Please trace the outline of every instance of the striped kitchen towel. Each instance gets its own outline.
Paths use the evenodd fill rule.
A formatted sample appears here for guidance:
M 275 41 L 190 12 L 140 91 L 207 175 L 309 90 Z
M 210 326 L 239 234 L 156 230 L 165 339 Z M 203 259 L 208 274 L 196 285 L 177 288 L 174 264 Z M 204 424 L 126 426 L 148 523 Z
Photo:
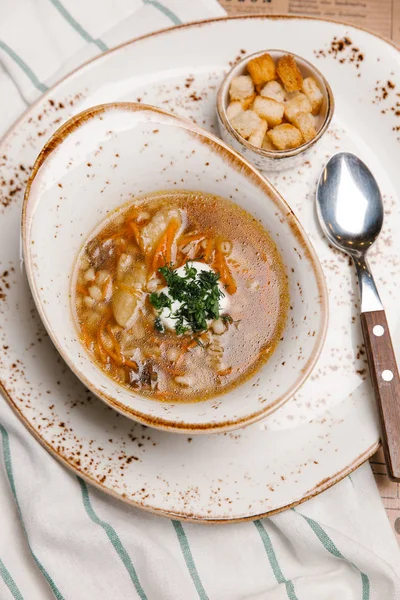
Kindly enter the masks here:
M 369 467 L 365 465 L 332 489 L 296 508 L 270 518 L 235 525 L 205 526 L 164 519 L 130 507 L 89 486 L 50 456 L 26 430 L 5 401 L 0 400 L 0 600 L 122 600 L 139 598 L 147 600 L 400 600 L 400 553 L 390 528 Z M 82 62 L 130 38 L 174 24 L 224 14 L 219 4 L 211 0 L 0 0 L 0 136 L 27 107 L 59 78 Z

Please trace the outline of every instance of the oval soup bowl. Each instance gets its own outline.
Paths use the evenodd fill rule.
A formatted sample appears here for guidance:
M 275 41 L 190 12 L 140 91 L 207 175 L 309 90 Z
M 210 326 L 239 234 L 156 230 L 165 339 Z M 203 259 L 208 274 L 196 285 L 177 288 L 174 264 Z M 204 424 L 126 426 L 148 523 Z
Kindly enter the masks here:
M 44 324 L 58 351 L 72 370 L 96 395 L 121 413 L 146 425 L 178 432 L 205 433 L 231 430 L 249 424 L 268 415 L 291 397 L 308 376 L 322 348 L 328 319 L 326 288 L 320 264 L 305 233 L 290 209 L 274 188 L 255 169 L 221 141 L 190 122 L 156 108 L 132 103 L 114 103 L 91 108 L 74 117 L 61 127 L 47 143 L 36 161 L 25 194 L 22 219 L 22 231 L 25 266 L 35 302 Z M 198 191 L 218 195 L 232 200 L 258 218 L 269 232 L 281 253 L 287 271 L 291 306 L 285 332 L 273 355 L 251 379 L 226 394 L 198 403 L 162 403 L 142 396 L 110 379 L 92 360 L 79 340 L 71 306 L 71 282 L 77 255 L 89 236 L 109 213 L 145 194 L 174 189 Z

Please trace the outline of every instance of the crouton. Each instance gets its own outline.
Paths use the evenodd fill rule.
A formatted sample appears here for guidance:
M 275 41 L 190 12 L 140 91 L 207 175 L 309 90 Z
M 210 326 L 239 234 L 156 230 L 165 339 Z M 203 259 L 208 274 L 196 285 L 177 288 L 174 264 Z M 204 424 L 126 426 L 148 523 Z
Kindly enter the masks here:
M 295 98 L 301 94 L 303 93 L 299 91 L 294 91 L 296 92 L 289 92 L 291 93 L 286 92 L 286 94 L 285 101 L 287 102 Z
M 255 93 L 241 101 L 243 109 L 243 110 L 247 110 L 251 105 L 256 97 L 256 95 Z
M 275 146 L 273 144 L 268 135 L 265 135 L 264 140 L 262 145 L 262 149 L 272 151 L 276 150 Z
M 313 77 L 307 77 L 303 82 L 302 89 L 304 93 L 308 98 L 311 104 L 312 108 L 312 112 L 315 116 L 320 111 L 323 99 L 323 95 L 318 85 Z
M 272 57 L 267 53 L 248 61 L 247 68 L 249 73 L 255 85 L 261 85 L 269 81 L 276 79 L 276 69 L 274 61 Z
M 302 144 L 303 140 L 301 132 L 297 128 L 290 124 L 286 123 L 278 126 L 267 132 L 267 135 L 275 147 L 279 150 L 285 150 L 295 148 Z
M 273 127 L 281 123 L 283 116 L 285 108 L 284 104 L 270 98 L 264 98 L 258 95 L 254 101 L 253 109 L 259 116 L 267 121 L 269 127 Z
M 226 113 L 228 120 L 230 120 L 244 110 L 240 101 L 233 101 L 228 105 L 226 109 Z
M 308 112 L 306 113 L 299 113 L 294 116 L 292 122 L 294 126 L 298 128 L 302 135 L 305 142 L 307 142 L 313 139 L 316 135 L 316 130 L 315 126 L 314 117 Z
M 242 101 L 254 94 L 254 85 L 252 80 L 250 76 L 246 75 L 242 75 L 232 79 L 229 92 L 231 100 L 238 100 Z
M 258 148 L 261 148 L 262 144 L 263 144 L 264 138 L 268 128 L 268 124 L 266 120 L 261 120 L 261 124 L 260 125 L 251 135 L 248 140 L 250 144 Z
M 247 139 L 260 127 L 261 123 L 261 118 L 253 110 L 247 110 L 242 112 L 232 118 L 230 122 L 232 126 L 243 138 Z
M 285 55 L 278 60 L 277 67 L 277 72 L 283 84 L 286 91 L 291 92 L 297 91 L 302 89 L 303 78 L 299 69 L 292 55 Z
M 306 95 L 300 93 L 291 100 L 290 100 L 285 103 L 284 110 L 285 118 L 290 122 L 292 122 L 295 116 L 300 113 L 311 113 L 312 109 L 311 104 Z
M 285 91 L 282 86 L 278 81 L 271 81 L 266 83 L 264 87 L 260 90 L 260 96 L 273 99 L 279 102 L 283 102 L 286 96 Z

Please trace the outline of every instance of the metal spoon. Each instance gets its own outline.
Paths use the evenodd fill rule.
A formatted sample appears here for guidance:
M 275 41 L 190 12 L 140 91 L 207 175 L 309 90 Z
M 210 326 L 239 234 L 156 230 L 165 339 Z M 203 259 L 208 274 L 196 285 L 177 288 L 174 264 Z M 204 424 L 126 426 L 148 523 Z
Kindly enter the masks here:
M 371 377 L 381 417 L 382 440 L 389 476 L 396 481 L 400 481 L 400 387 L 399 374 L 385 313 L 367 261 L 366 254 L 377 238 L 381 230 L 383 222 L 383 205 L 380 191 L 372 174 L 364 163 L 354 155 L 347 153 L 340 153 L 333 156 L 326 165 L 321 174 L 317 189 L 317 213 L 322 229 L 332 244 L 352 257 L 357 271 L 361 300 L 361 321 Z

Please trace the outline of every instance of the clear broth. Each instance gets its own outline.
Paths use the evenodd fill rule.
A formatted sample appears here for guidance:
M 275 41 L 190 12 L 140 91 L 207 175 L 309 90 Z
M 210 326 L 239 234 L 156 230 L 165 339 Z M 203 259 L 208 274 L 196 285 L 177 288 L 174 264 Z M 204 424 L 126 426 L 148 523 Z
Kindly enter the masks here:
M 159 401 L 190 402 L 205 400 L 228 391 L 254 375 L 273 353 L 282 335 L 286 320 L 289 300 L 287 277 L 281 257 L 273 241 L 259 222 L 241 207 L 221 197 L 188 191 L 177 191 L 152 194 L 116 211 L 107 218 L 85 244 L 78 257 L 73 279 L 73 308 L 80 339 L 95 363 L 111 378 L 135 392 Z M 149 293 L 160 291 L 166 284 L 157 268 L 167 262 L 172 262 L 174 269 L 192 260 L 208 263 L 219 274 L 231 304 L 225 316 L 216 323 L 210 323 L 207 331 L 177 335 L 172 329 L 161 333 L 155 329 L 156 312 L 149 300 Z

